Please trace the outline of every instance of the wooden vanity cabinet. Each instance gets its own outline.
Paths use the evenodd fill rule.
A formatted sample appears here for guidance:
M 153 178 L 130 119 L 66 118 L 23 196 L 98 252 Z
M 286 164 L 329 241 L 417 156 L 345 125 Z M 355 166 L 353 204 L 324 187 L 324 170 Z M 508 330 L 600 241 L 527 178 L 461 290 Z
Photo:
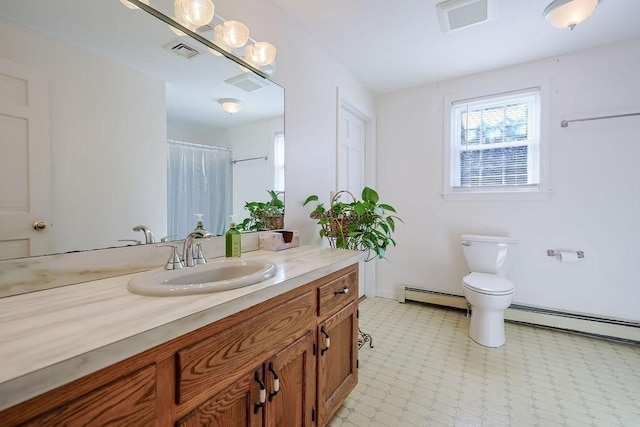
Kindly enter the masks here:
M 179 427 L 212 426 L 325 426 L 357 382 L 357 294 L 358 274 L 357 265 L 353 265 L 223 319 L 1 412 L 1 425 L 62 425 L 175 426 Z
M 327 424 L 357 383 L 357 355 L 358 325 L 357 312 L 358 276 L 356 270 L 339 275 L 325 284 L 318 287 L 319 312 L 317 330 L 318 343 L 317 364 L 317 381 L 318 425 L 323 426 Z

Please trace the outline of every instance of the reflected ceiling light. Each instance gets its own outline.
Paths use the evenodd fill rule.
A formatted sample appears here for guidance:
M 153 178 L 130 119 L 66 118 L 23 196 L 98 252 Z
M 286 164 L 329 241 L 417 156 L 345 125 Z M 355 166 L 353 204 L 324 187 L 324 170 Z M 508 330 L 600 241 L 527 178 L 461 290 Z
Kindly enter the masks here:
M 249 63 L 255 66 L 260 67 L 266 66 L 271 64 L 275 61 L 276 55 L 276 48 L 272 44 L 265 42 L 257 42 L 253 44 L 245 47 L 245 60 Z
M 556 0 L 547 6 L 543 13 L 544 18 L 553 26 L 557 28 L 564 29 L 568 28 L 572 29 L 577 25 L 589 18 L 594 11 L 600 0 Z
M 221 106 L 224 111 L 230 114 L 234 114 L 239 112 L 240 111 L 242 107 L 242 103 L 240 100 L 236 99 L 228 98 L 224 98 L 226 99 L 221 99 L 219 102 Z
M 138 9 L 140 8 L 136 5 L 127 0 L 120 0 L 122 4 L 131 9 Z M 149 5 L 149 0 L 139 0 L 143 3 L 147 5 Z
M 214 3 L 210 0 L 174 0 L 174 14 L 178 17 L 183 17 L 184 20 L 196 28 L 209 24 L 212 20 L 214 16 Z

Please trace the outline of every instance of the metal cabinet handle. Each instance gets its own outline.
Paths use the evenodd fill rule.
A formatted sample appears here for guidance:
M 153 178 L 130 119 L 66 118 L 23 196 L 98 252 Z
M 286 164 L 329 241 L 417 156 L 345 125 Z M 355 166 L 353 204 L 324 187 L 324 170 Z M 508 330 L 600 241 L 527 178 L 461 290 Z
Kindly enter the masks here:
M 280 386 L 279 383 L 279 378 L 277 374 L 277 373 L 273 367 L 273 363 L 271 362 L 270 361 L 268 368 L 271 373 L 272 373 L 273 379 L 272 390 L 269 394 L 269 402 L 271 402 L 274 396 L 278 394 Z
M 257 414 L 260 409 L 264 406 L 266 399 L 266 390 L 264 382 L 261 379 L 257 371 L 255 373 L 254 380 L 258 383 L 260 388 L 259 391 L 259 402 L 254 405 L 254 414 Z
M 335 295 L 344 294 L 348 294 L 349 290 L 350 289 L 346 286 L 344 286 L 344 288 L 338 291 L 334 291 L 334 297 Z
M 321 333 L 324 335 L 325 339 L 325 347 L 321 349 L 321 355 L 325 355 L 324 354 L 330 347 L 330 337 L 328 333 L 326 331 L 324 325 L 321 328 Z

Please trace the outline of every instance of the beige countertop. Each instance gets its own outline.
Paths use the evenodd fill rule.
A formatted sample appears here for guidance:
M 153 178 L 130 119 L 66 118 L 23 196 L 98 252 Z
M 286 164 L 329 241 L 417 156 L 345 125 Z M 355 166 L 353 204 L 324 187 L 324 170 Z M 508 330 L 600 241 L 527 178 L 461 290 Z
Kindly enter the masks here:
M 299 247 L 278 252 L 258 251 L 244 253 L 242 257 L 247 259 L 256 258 L 273 262 L 279 267 L 276 276 L 266 281 L 239 289 L 215 293 L 172 297 L 151 297 L 132 294 L 127 289 L 127 283 L 135 274 L 127 275 L 30 293 L 0 299 L 0 410 L 9 407 L 194 330 L 363 260 L 363 253 L 359 252 L 315 247 Z

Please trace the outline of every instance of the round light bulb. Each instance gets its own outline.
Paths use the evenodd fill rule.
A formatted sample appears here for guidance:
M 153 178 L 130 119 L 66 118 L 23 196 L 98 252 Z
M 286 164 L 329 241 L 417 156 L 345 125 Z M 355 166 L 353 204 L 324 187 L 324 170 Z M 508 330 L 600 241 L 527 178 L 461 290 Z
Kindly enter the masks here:
M 214 27 L 213 36 L 213 43 L 222 49 L 228 52 L 231 50 L 231 47 L 226 43 L 224 35 L 225 30 L 222 24 L 219 24 Z
M 210 0 L 175 0 L 174 5 L 174 11 L 175 15 L 184 17 L 185 21 L 197 28 L 207 24 L 213 19 L 215 10 L 213 2 Z
M 223 37 L 226 44 L 233 49 L 242 47 L 246 44 L 249 38 L 249 29 L 246 25 L 241 22 L 231 20 L 233 21 L 226 21 L 222 24 L 223 32 Z
M 250 64 L 260 67 L 272 64 L 275 60 L 276 54 L 276 48 L 272 44 L 265 42 L 257 42 L 252 45 L 245 47 L 245 57 Z

